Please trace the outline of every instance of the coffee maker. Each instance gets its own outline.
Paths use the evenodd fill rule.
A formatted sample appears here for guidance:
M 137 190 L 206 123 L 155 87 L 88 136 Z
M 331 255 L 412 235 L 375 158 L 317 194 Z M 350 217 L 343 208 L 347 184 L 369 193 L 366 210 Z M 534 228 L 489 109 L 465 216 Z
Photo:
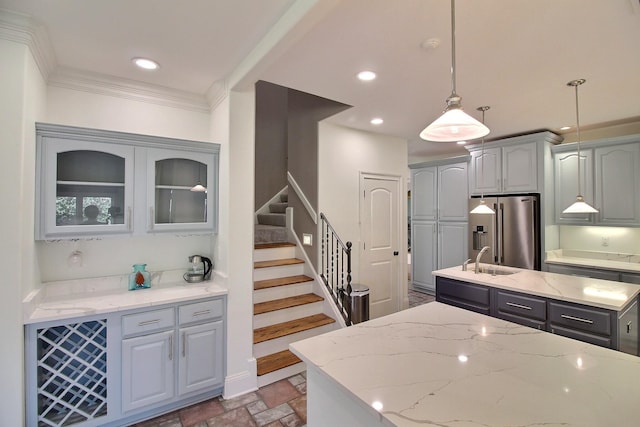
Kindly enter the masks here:
M 188 257 L 191 264 L 191 268 L 186 272 L 184 273 L 183 277 L 186 282 L 193 283 L 201 282 L 210 279 L 213 265 L 212 266 L 212 262 L 209 258 L 199 255 L 192 255 Z

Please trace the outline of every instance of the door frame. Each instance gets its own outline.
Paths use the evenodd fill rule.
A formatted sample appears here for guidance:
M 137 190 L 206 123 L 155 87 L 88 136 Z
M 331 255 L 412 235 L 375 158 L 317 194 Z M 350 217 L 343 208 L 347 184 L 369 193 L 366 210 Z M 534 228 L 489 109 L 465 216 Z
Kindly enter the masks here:
M 405 177 L 398 175 L 363 172 L 361 171 L 359 175 L 359 194 L 363 194 L 364 190 L 364 181 L 367 179 L 374 179 L 394 182 L 396 187 L 397 225 L 396 223 L 398 243 L 397 244 L 399 255 L 396 282 L 398 299 L 396 309 L 398 311 L 408 307 L 408 279 L 403 281 L 403 277 L 407 279 L 407 235 L 406 222 L 403 228 L 403 219 L 406 220 L 406 195 L 407 188 L 403 188 L 403 185 L 406 181 Z M 362 226 L 364 213 L 363 200 L 358 196 L 359 214 L 358 222 L 360 239 L 359 244 L 358 269 L 358 277 L 362 277 L 363 259 L 364 255 Z

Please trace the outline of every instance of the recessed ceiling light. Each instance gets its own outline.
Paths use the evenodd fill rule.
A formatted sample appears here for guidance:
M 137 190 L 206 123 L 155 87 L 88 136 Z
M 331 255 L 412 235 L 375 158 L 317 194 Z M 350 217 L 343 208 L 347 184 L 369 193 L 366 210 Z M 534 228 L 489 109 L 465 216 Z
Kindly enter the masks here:
M 360 80 L 365 81 L 370 81 L 375 79 L 376 78 L 376 74 L 375 72 L 364 70 L 366 71 L 361 71 L 357 76 Z
M 463 145 L 467 143 L 467 141 L 457 141 L 458 146 L 459 145 Z
M 563 131 L 571 129 L 571 126 L 564 126 L 559 129 L 562 131 Z
M 148 70 L 155 70 L 159 68 L 159 64 L 156 62 L 152 60 L 144 58 L 134 58 L 131 60 L 135 63 L 134 64 L 141 68 Z
M 383 123 L 385 121 L 381 118 L 374 118 L 369 122 L 374 125 L 379 125 Z

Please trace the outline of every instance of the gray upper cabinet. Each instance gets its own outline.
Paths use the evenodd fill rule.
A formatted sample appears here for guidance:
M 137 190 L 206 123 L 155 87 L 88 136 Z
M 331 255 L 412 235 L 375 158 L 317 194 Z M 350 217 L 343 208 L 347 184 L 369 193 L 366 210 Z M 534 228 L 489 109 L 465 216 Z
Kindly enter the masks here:
M 640 134 L 614 138 L 590 141 L 581 143 L 581 192 L 586 201 L 600 211 L 594 214 L 563 214 L 562 211 L 574 201 L 578 192 L 577 183 L 578 182 L 576 143 L 564 144 L 553 147 L 555 178 L 555 218 L 557 224 L 588 224 L 612 226 L 640 226 Z
M 412 196 L 411 213 L 412 220 L 436 220 L 437 216 L 437 167 L 428 167 L 426 168 L 416 169 L 412 170 L 411 179 Z
M 467 164 L 466 162 L 437 166 L 438 180 L 438 219 L 441 221 L 467 221 L 468 217 Z
M 486 142 L 483 149 L 482 144 L 469 145 L 465 148 L 471 153 L 471 161 L 469 171 L 469 190 L 471 195 L 494 194 L 533 193 L 543 193 L 545 155 L 547 151 L 545 143 L 552 144 L 557 144 L 562 138 L 549 132 L 538 133 Z
M 594 220 L 593 214 L 567 214 L 562 211 L 575 202 L 578 191 L 578 172 L 577 151 L 569 151 L 567 152 L 557 153 L 554 160 L 555 186 L 555 219 L 557 224 L 592 224 Z M 593 153 L 591 149 L 581 150 L 580 157 L 580 180 L 581 192 L 585 201 L 593 206 L 594 202 L 593 177 Z
M 215 144 L 124 133 L 36 123 L 36 210 L 35 239 L 68 239 L 110 235 L 140 235 L 145 233 L 190 231 L 217 232 L 217 192 L 219 144 Z M 200 191 L 191 191 L 198 183 Z
M 604 225 L 640 225 L 640 138 L 634 143 L 595 148 L 594 152 L 595 168 L 595 185 L 596 191 L 595 204 L 599 212 L 597 216 L 597 223 Z

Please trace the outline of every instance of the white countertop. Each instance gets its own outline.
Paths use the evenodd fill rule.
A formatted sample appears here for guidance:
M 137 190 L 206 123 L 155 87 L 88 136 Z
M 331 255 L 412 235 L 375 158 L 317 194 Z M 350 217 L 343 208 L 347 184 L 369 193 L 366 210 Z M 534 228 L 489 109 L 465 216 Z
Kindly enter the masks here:
M 640 273 L 640 255 L 620 253 L 596 252 L 575 250 L 559 249 L 557 250 L 547 251 L 545 262 L 550 264 L 554 264 L 603 269 L 623 272 L 636 273 Z
M 597 307 L 619 311 L 637 297 L 640 292 L 640 286 L 633 284 L 559 274 L 507 267 L 497 266 L 499 270 L 517 271 L 515 274 L 493 276 L 487 273 L 474 274 L 473 264 L 469 264 L 469 271 L 462 271 L 461 266 L 434 271 L 433 275 L 519 292 Z M 491 265 L 481 264 L 482 268 L 487 268 Z
M 291 350 L 355 399 L 358 405 L 378 420 L 382 415 L 385 426 L 530 426 L 534 425 L 563 426 L 638 426 L 638 397 L 640 393 L 640 358 L 443 304 L 434 302 L 291 344 Z M 370 405 L 380 402 L 383 406 L 378 412 Z
M 182 272 L 169 271 L 161 273 L 152 273 L 151 287 L 132 291 L 128 291 L 128 275 L 44 283 L 41 288 L 28 295 L 23 301 L 24 324 L 29 324 L 55 320 L 71 319 L 88 315 L 108 313 L 217 296 L 228 294 L 227 289 L 214 281 L 209 281 L 197 283 L 187 283 L 181 278 Z

